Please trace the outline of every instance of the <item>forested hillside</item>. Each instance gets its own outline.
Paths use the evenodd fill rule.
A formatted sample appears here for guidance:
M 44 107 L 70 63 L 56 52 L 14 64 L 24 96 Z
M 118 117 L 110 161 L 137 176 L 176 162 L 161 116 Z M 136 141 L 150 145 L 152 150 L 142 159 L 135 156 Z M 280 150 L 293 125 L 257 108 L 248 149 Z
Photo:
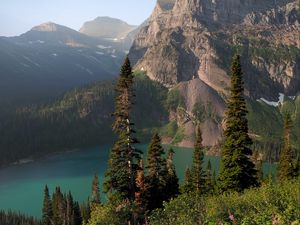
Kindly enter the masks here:
M 93 146 L 110 142 L 114 137 L 111 128 L 112 119 L 111 114 L 114 109 L 113 102 L 115 95 L 114 86 L 116 81 L 101 81 L 84 88 L 78 88 L 66 93 L 52 102 L 41 105 L 32 105 L 18 109 L 13 113 L 2 115 L 0 126 L 0 147 L 2 154 L 0 162 L 1 166 L 24 158 L 42 156 L 49 153 L 77 148 Z M 164 139 L 175 145 L 185 138 L 184 133 L 185 106 L 183 98 L 176 88 L 169 91 L 159 83 L 151 80 L 142 73 L 136 73 L 135 80 L 136 99 L 133 112 L 138 131 L 138 135 L 142 141 L 149 140 L 149 135 L 154 129 L 158 130 Z M 269 105 L 262 101 L 247 99 L 249 126 L 250 131 L 255 141 L 254 147 L 262 153 L 264 160 L 273 161 L 278 160 L 279 150 L 282 142 L 281 138 L 282 134 L 283 116 L 286 112 L 290 112 L 293 122 L 293 147 L 297 149 L 300 145 L 299 137 L 300 131 L 300 97 L 293 99 L 287 97 L 282 105 L 276 107 Z M 204 121 L 215 116 L 210 108 L 197 103 L 194 107 L 192 121 Z M 181 112 L 183 123 L 174 117 L 175 111 L 179 118 Z M 219 154 L 215 150 L 213 154 Z
M 114 88 L 115 81 L 102 81 L 88 87 L 80 89 L 76 89 L 67 93 L 52 103 L 35 106 L 30 106 L 18 109 L 15 113 L 4 117 L 0 125 L 0 149 L 2 156 L 0 162 L 2 165 L 13 162 L 23 158 L 42 156 L 49 153 L 71 149 L 108 143 L 115 138 L 111 130 L 112 119 L 111 115 L 114 109 L 113 100 L 115 95 Z M 137 104 L 134 108 L 135 120 L 139 126 L 138 127 L 141 139 L 155 127 L 159 127 L 166 123 L 168 116 L 164 104 L 167 94 L 167 89 L 140 74 L 136 78 L 135 88 L 138 96 L 136 100 Z

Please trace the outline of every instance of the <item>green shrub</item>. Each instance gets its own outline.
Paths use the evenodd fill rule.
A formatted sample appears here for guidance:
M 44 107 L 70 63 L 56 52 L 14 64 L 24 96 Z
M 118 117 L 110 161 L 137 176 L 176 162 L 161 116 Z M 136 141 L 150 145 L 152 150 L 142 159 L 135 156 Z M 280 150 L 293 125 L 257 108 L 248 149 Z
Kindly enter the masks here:
M 278 225 L 299 224 L 300 212 L 300 206 L 299 202 L 300 198 L 300 177 L 297 180 L 289 181 L 281 185 L 265 185 L 260 188 L 247 190 L 243 194 L 233 193 L 208 197 L 199 197 L 194 193 L 182 195 L 168 203 L 165 203 L 163 209 L 155 210 L 150 217 L 150 224 L 162 224 L 166 225 L 170 224 L 182 224 L 186 225 L 191 224 L 199 224 L 216 225 L 220 223 L 224 225 L 229 224 L 254 225 L 272 225 L 272 221 Z

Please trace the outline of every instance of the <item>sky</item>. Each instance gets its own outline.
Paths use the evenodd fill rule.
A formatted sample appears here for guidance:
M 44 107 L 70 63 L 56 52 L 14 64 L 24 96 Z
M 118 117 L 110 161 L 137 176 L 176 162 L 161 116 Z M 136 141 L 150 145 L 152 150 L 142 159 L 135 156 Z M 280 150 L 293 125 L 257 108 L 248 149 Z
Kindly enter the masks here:
M 52 22 L 72 28 L 76 30 L 80 29 L 84 22 L 92 20 L 99 16 L 108 16 L 126 21 L 128 23 L 134 25 L 138 25 L 148 18 L 155 6 L 156 0 L 0 0 L 0 36 L 16 36 L 26 32 L 35 26 L 47 22 Z

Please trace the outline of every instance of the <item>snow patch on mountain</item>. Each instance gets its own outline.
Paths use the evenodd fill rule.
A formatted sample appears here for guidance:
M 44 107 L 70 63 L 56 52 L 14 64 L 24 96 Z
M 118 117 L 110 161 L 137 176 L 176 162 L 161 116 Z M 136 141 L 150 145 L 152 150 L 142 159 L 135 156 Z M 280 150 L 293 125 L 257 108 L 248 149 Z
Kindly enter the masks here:
M 112 48 L 112 46 L 108 46 L 98 45 L 96 46 L 100 49 L 108 49 Z
M 257 101 L 266 103 L 266 104 L 274 107 L 278 107 L 278 106 L 283 104 L 285 96 L 283 93 L 279 93 L 278 101 L 277 102 L 273 101 L 270 101 L 264 98 L 257 99 Z

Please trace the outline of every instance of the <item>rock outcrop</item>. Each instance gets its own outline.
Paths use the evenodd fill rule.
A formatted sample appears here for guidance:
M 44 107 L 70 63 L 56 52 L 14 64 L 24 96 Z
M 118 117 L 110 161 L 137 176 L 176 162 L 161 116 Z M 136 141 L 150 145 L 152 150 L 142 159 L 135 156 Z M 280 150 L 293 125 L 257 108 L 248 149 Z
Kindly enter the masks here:
M 146 26 L 141 29 L 134 42 L 129 54 L 136 70 L 147 71 L 148 76 L 170 88 L 181 88 L 184 84 L 193 83 L 195 79 L 206 85 L 206 91 L 225 99 L 229 89 L 229 74 L 231 58 L 237 52 L 242 55 L 246 91 L 246 95 L 253 99 L 264 98 L 270 100 L 276 100 L 279 92 L 294 96 L 300 92 L 300 0 L 294 0 L 175 0 L 163 0 L 158 2 Z M 187 104 L 193 96 L 192 91 L 186 89 L 182 92 Z M 225 107 L 223 103 L 223 109 L 217 114 L 221 117 Z M 214 110 L 219 107 L 219 102 L 213 105 Z M 187 111 L 192 115 L 192 108 L 188 106 Z M 213 144 L 217 140 L 212 140 L 208 143 Z M 203 85 L 197 87 L 202 90 Z

